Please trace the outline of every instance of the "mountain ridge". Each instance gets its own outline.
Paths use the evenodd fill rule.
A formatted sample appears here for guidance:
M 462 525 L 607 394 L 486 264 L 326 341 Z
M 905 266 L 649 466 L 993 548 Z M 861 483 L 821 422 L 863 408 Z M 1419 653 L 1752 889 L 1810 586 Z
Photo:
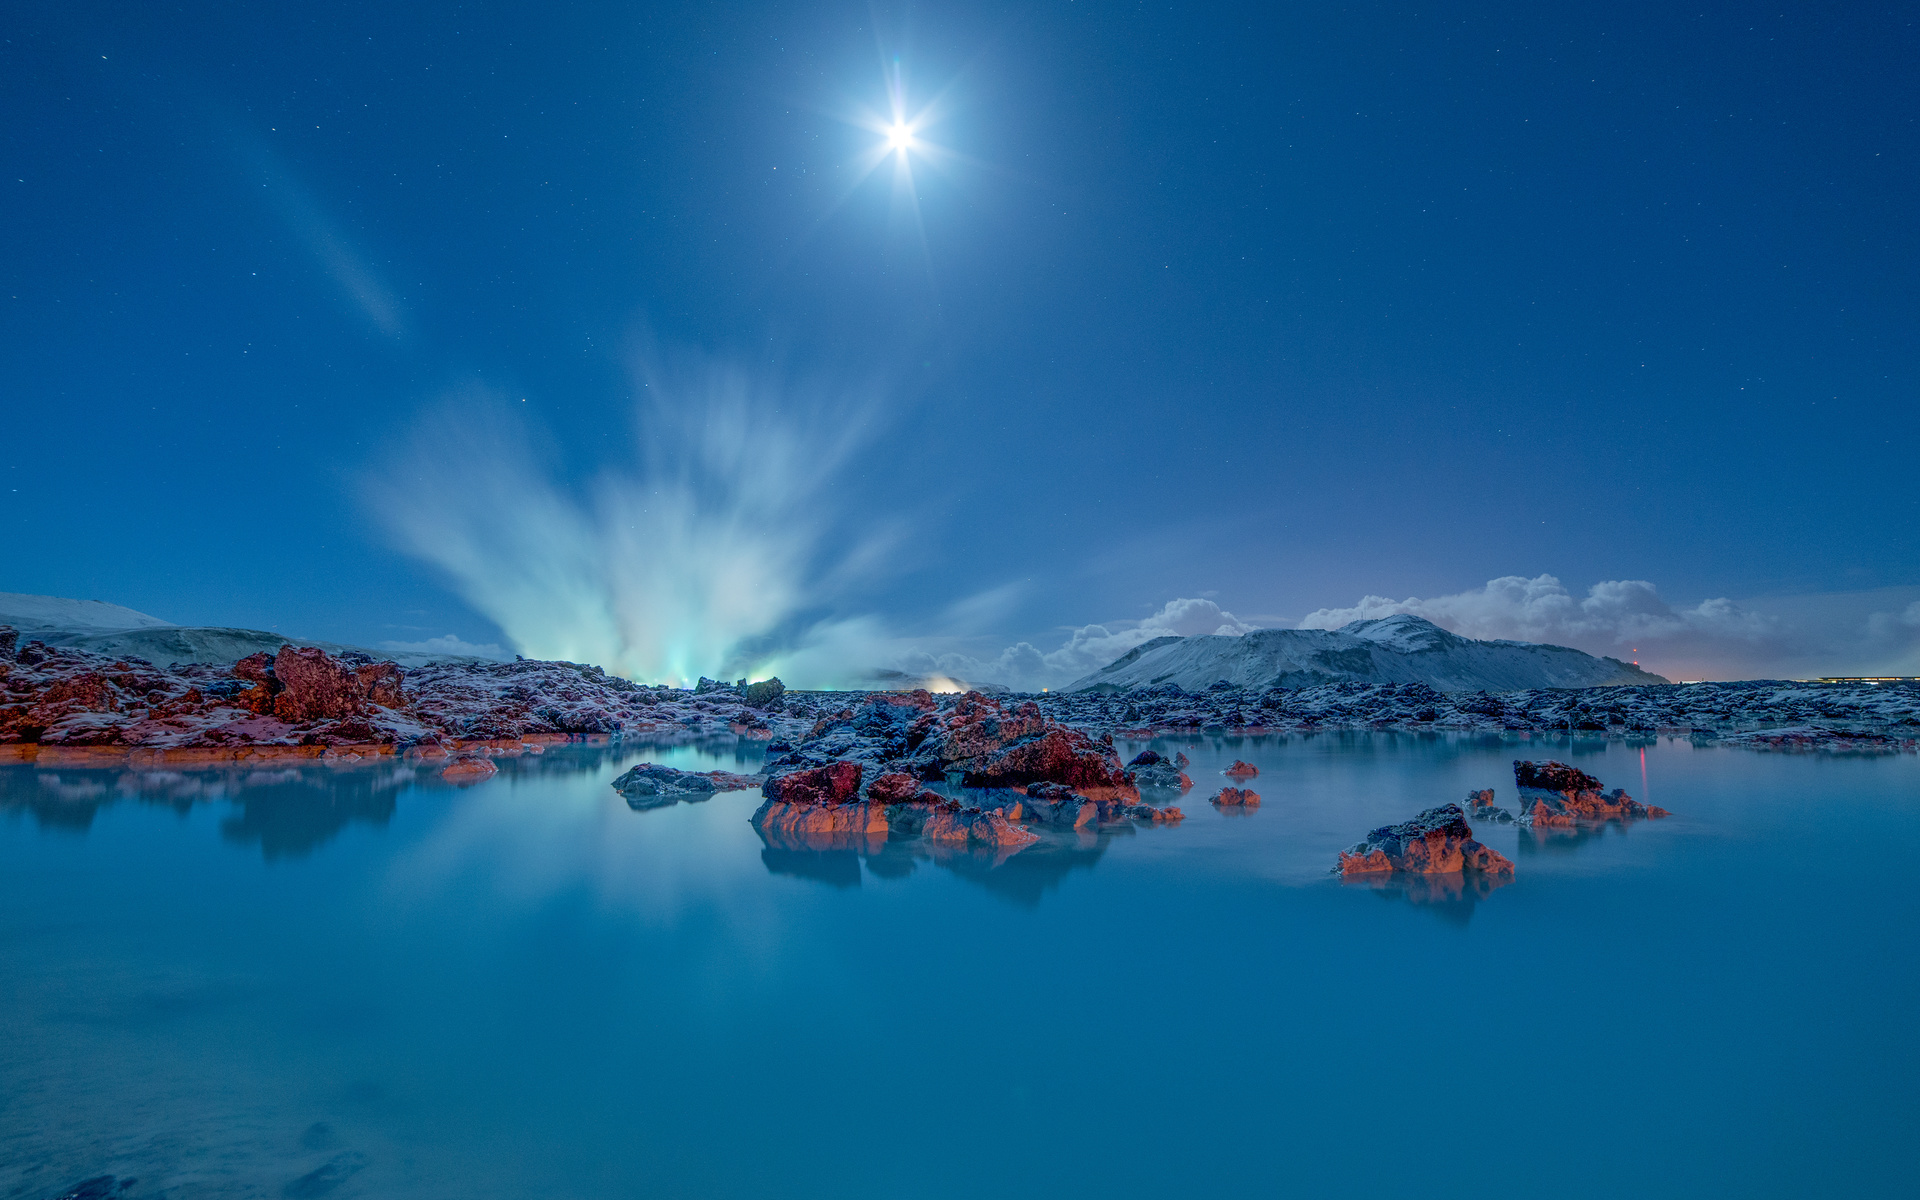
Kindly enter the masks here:
M 1240 635 L 1165 636 L 1140 645 L 1112 663 L 1069 684 L 1063 691 L 1130 690 L 1170 683 L 1192 692 L 1223 682 L 1254 688 L 1299 688 L 1337 682 L 1422 683 L 1442 691 L 1483 690 L 1492 691 L 1666 683 L 1671 681 L 1618 659 L 1590 655 L 1571 647 L 1507 640 L 1481 641 L 1463 637 L 1415 615 L 1402 614 L 1354 622 L 1335 630 L 1267 629 Z

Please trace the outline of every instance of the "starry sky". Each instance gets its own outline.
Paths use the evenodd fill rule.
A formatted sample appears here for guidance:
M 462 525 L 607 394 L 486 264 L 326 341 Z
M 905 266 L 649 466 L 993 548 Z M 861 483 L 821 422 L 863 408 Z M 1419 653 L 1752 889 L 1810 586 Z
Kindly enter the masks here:
M 627 606 L 633 623 L 717 620 L 720 667 L 795 645 L 869 658 L 1052 649 L 1085 631 L 1311 623 L 1404 601 L 1476 635 L 1530 633 L 1625 657 L 1635 630 L 1670 639 L 1669 672 L 1896 666 L 1920 644 L 1920 413 L 1916 384 L 1916 15 L 1909 5 L 967 3 L 963 4 L 21 3 L 4 27 L 0 290 L 0 492 L 10 545 L 0 590 L 111 600 L 182 623 L 243 625 L 366 644 L 440 638 L 557 653 L 582 606 Z M 1559 624 L 1484 612 L 1494 579 L 1561 586 Z M 1621 580 L 1642 624 L 1606 622 Z M 896 107 L 915 141 L 902 153 L 885 146 Z M 614 557 L 622 578 L 580 581 Z M 745 591 L 759 606 L 712 616 Z

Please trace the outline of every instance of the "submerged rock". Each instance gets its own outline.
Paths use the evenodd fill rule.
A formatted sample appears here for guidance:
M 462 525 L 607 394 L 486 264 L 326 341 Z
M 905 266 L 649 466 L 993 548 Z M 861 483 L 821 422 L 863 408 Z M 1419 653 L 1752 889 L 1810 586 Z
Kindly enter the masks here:
M 476 757 L 459 759 L 445 766 L 440 773 L 444 779 L 462 786 L 480 782 L 495 775 L 499 768 L 489 759 Z
M 1566 764 L 1553 761 L 1533 761 L 1515 760 L 1514 767 L 1522 805 L 1519 823 L 1538 826 L 1571 825 L 1578 822 L 1642 818 L 1661 818 L 1669 815 L 1666 809 L 1641 804 L 1619 788 L 1604 794 L 1598 779 Z
M 1460 805 L 1449 804 L 1424 811 L 1408 822 L 1376 828 L 1360 843 L 1340 853 L 1335 872 L 1346 876 L 1398 871 L 1417 874 L 1444 874 L 1473 871 L 1496 875 L 1511 875 L 1515 867 L 1509 859 L 1476 841 Z

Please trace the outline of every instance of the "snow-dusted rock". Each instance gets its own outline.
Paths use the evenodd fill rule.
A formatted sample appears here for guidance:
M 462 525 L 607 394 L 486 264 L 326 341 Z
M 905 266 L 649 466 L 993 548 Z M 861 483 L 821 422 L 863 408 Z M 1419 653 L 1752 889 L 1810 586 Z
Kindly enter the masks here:
M 1463 804 L 1466 815 L 1470 820 L 1494 824 L 1516 824 L 1516 816 L 1504 808 L 1494 805 L 1495 794 L 1493 789 L 1482 789 L 1469 793 Z
M 1459 804 L 1449 804 L 1424 811 L 1408 822 L 1374 829 L 1365 840 L 1341 853 L 1334 873 L 1345 875 L 1402 872 L 1421 874 L 1444 874 L 1469 871 L 1495 875 L 1511 875 L 1514 869 L 1511 860 L 1477 842 Z
M 1556 761 L 1533 761 L 1515 760 L 1514 769 L 1522 806 L 1519 823 L 1538 826 L 1571 825 L 1582 822 L 1638 818 L 1658 818 L 1670 815 L 1664 808 L 1643 805 L 1619 788 L 1604 794 L 1598 778 Z
M 1187 791 L 1193 786 L 1191 779 L 1184 774 L 1176 763 L 1151 750 L 1141 752 L 1127 764 L 1127 770 L 1134 778 L 1136 785 L 1143 791 Z
M 1915 752 L 1920 734 L 1920 684 L 1829 684 L 1757 681 L 1753 682 L 1537 689 L 1498 693 L 1481 690 L 1443 692 L 1423 683 L 1381 684 L 1346 682 L 1299 688 L 1217 688 L 1193 694 L 1168 685 L 1125 692 L 1051 693 L 1035 698 L 1046 715 L 1090 732 L 1123 731 L 1130 737 L 1145 737 L 1161 731 L 1255 729 L 1259 730 L 1392 729 L 1570 733 L 1629 736 L 1690 732 L 1728 745 L 1754 749 Z
M 636 810 L 670 806 L 679 802 L 704 800 L 719 792 L 741 790 L 760 785 L 760 778 L 726 772 L 688 772 L 653 763 L 643 763 L 633 767 L 612 781 L 612 787 L 621 793 L 629 805 Z

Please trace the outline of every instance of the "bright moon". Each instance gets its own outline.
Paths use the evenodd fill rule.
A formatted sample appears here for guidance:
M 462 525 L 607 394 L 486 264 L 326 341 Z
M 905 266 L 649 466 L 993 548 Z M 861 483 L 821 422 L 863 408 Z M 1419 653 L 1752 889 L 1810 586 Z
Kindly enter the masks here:
M 911 127 L 904 123 L 896 121 L 887 130 L 888 145 L 890 149 L 904 152 L 912 146 L 913 140 Z

